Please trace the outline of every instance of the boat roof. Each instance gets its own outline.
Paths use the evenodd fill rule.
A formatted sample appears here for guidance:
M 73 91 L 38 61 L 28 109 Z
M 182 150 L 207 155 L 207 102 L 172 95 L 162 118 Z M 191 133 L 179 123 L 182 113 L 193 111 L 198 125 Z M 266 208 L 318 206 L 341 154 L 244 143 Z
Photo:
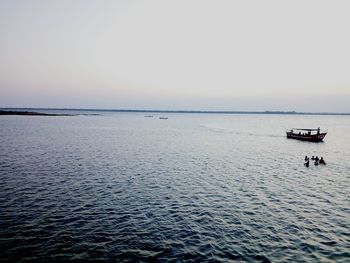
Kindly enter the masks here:
M 318 129 L 314 129 L 302 128 L 291 128 L 294 130 L 298 130 L 311 131 L 318 131 Z

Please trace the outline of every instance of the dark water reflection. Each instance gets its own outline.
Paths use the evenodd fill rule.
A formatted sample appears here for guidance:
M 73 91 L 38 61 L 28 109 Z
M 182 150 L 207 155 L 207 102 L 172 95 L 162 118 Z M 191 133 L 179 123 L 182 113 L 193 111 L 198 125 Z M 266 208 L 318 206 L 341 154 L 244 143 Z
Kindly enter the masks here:
M 0 261 L 34 262 L 53 261 L 149 261 L 226 262 L 230 260 L 257 261 L 348 261 L 350 257 L 350 174 L 350 138 L 346 131 L 350 129 L 350 118 L 333 116 L 304 116 L 172 114 L 168 120 L 144 118 L 142 114 L 115 113 L 105 116 L 49 117 L 30 117 L 8 116 L 0 118 Z M 284 128 L 293 126 L 327 127 L 330 133 L 323 144 L 306 143 L 285 139 Z M 302 158 L 306 155 L 323 155 L 328 166 L 304 168 Z

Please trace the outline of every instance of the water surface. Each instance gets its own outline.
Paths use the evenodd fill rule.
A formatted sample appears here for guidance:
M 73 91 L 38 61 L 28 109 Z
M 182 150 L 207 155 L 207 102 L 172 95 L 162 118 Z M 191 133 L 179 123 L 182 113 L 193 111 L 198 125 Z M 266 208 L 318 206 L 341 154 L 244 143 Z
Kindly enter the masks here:
M 349 262 L 350 254 L 350 146 L 350 116 L 342 116 L 185 114 L 167 114 L 168 120 L 158 119 L 165 114 L 154 114 L 154 118 L 144 118 L 142 113 L 104 113 L 103 116 L 67 116 L 63 117 L 33 116 L 0 116 L 0 261 L 34 262 L 53 261 L 153 261 L 226 262 L 230 260 L 287 262 L 294 261 L 326 261 Z M 324 143 L 311 143 L 285 139 L 284 129 L 295 127 L 327 127 L 329 132 Z M 327 165 L 303 167 L 304 155 L 316 155 L 325 157 Z

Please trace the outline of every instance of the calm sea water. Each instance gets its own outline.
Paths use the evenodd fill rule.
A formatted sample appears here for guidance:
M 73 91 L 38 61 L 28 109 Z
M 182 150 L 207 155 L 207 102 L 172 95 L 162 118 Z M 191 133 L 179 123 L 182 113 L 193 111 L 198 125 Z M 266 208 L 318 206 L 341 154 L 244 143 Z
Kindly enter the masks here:
M 154 114 L 154 118 L 143 118 L 145 114 L 131 113 L 106 113 L 102 116 L 45 117 L 0 116 L 0 261 L 32 262 L 67 261 L 75 262 L 98 261 L 134 262 L 140 261 L 227 262 L 231 260 L 284 262 L 299 261 L 350 262 L 350 116 L 342 116 L 167 114 L 168 120 L 158 119 L 165 114 Z M 324 142 L 318 144 L 285 139 L 284 130 L 295 126 L 329 128 Z M 328 165 L 303 167 L 304 155 L 323 156 Z

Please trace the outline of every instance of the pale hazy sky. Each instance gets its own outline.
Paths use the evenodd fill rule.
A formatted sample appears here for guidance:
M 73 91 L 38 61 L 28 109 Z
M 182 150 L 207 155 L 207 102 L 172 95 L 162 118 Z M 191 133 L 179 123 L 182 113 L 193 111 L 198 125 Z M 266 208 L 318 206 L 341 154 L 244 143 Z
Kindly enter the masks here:
M 86 108 L 167 109 L 226 110 L 285 110 L 310 111 L 350 112 L 350 1 L 311 1 L 305 0 L 277 1 L 194 1 L 190 0 L 158 1 L 90 1 L 84 0 L 34 1 L 0 0 L 0 107 L 63 107 Z

